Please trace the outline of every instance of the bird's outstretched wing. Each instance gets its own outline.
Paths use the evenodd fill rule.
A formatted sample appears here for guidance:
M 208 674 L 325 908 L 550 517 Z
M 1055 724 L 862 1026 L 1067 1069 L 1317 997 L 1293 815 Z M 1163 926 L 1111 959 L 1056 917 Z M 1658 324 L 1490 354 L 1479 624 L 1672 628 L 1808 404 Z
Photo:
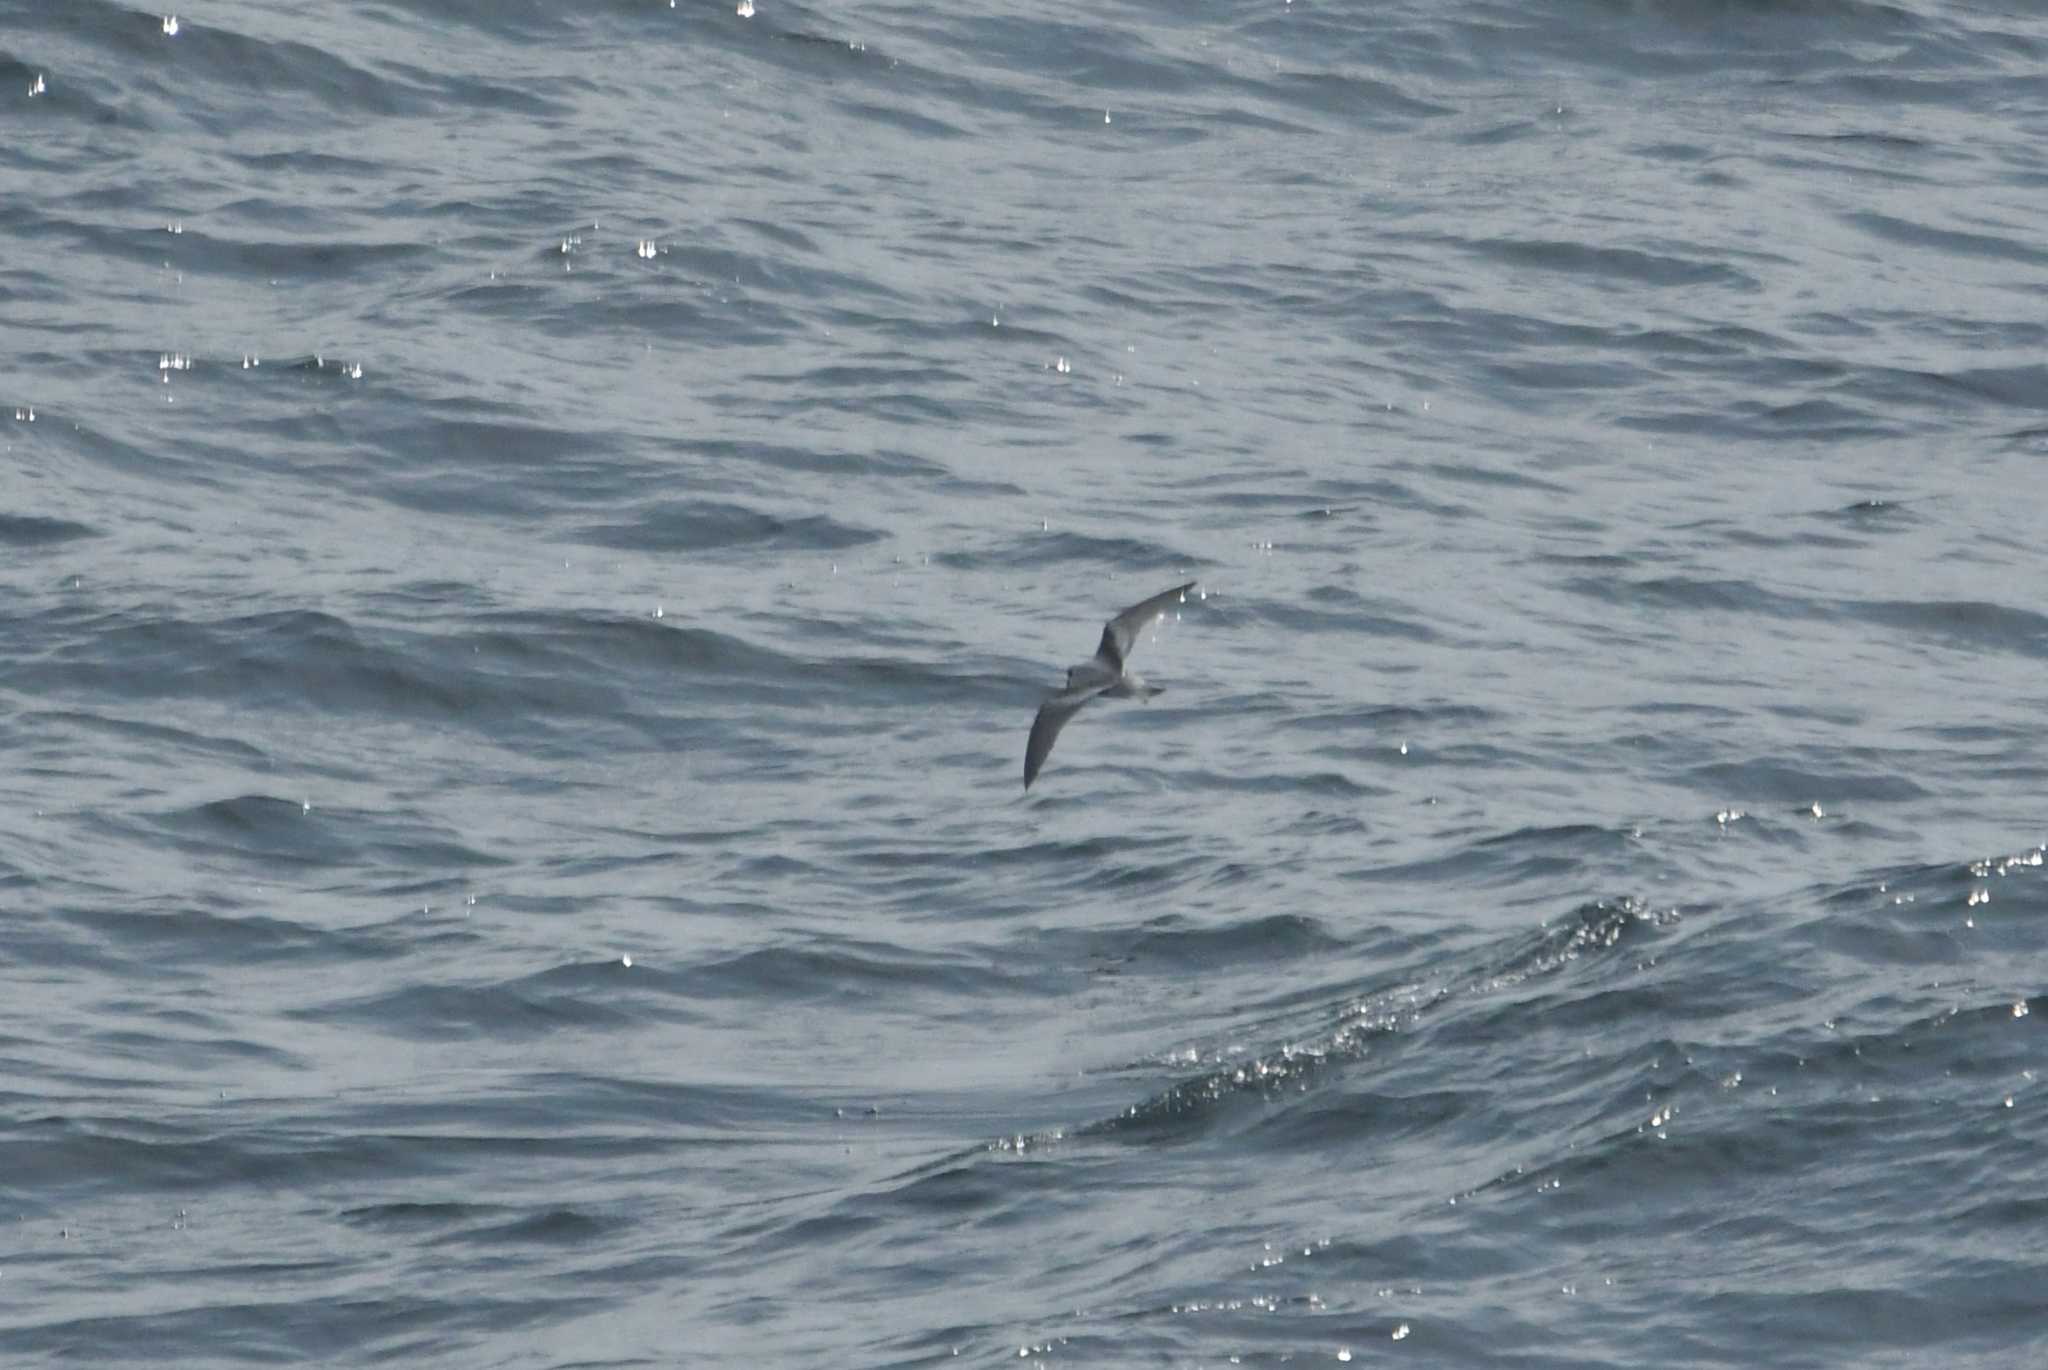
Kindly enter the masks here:
M 1102 692 L 1104 685 L 1094 686 L 1062 692 L 1049 697 L 1039 708 L 1029 735 L 1024 761 L 1024 786 L 1027 791 L 1050 753 L 1059 733 L 1067 722 L 1082 706 Z
M 1160 593 L 1122 611 L 1107 623 L 1095 656 L 1119 674 L 1140 633 L 1173 606 L 1183 602 L 1186 593 L 1194 588 L 1198 582 L 1190 582 Z

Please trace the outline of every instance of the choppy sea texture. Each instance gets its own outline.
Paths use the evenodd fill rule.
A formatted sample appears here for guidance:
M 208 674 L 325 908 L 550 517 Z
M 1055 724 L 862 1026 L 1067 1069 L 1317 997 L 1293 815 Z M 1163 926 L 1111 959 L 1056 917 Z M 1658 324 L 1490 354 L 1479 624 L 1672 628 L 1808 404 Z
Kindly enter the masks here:
M 2043 1356 L 2044 707 L 2040 474 L 2048 449 L 2048 18 L 1937 4 L 869 5 L 210 4 L 172 17 L 88 1 L 0 1 L 0 1359 L 27 1364 L 854 1364 L 2029 1365 Z M 1137 649 L 1159 699 L 1084 712 L 1027 798 L 1017 780 L 1031 710 L 1119 606 L 1189 577 L 1205 587 Z

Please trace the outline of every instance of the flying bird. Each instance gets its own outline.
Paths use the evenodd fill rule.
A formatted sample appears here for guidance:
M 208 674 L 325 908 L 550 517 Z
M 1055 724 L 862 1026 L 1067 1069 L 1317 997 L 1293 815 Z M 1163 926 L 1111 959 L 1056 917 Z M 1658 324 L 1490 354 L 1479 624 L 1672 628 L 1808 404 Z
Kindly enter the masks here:
M 1188 582 L 1127 608 L 1108 621 L 1093 658 L 1068 669 L 1065 687 L 1042 702 L 1031 729 L 1024 758 L 1024 788 L 1028 790 L 1047 758 L 1062 727 L 1086 704 L 1097 697 L 1148 699 L 1162 691 L 1126 670 L 1126 661 L 1142 631 L 1164 616 L 1171 606 L 1181 603 L 1198 582 Z

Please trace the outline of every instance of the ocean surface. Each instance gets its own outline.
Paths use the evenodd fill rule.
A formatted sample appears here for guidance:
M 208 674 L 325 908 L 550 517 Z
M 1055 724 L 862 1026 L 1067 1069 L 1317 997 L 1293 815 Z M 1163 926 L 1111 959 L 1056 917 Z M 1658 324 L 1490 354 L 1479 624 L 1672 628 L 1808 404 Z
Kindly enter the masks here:
M 0 1365 L 837 1366 L 2018 1367 L 2048 1357 L 2048 8 L 1909 0 L 1000 4 L 462 0 L 200 4 L 173 17 L 94 0 L 0 1 Z M 1033 711 L 1119 608 L 1198 579 L 1132 660 L 1165 694 L 1084 710 L 1027 793 L 1020 766 Z

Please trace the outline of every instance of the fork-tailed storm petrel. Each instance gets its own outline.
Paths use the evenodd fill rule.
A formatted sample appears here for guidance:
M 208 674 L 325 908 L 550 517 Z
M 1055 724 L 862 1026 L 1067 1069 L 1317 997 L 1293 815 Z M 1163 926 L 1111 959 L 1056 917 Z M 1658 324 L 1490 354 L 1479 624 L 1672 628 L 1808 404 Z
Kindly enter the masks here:
M 1024 787 L 1028 790 L 1047 758 L 1061 729 L 1087 702 L 1098 697 L 1146 699 L 1161 692 L 1161 687 L 1153 686 L 1126 670 L 1126 661 L 1140 633 L 1185 598 L 1198 582 L 1190 582 L 1153 596 L 1117 614 L 1106 625 L 1094 657 L 1068 669 L 1065 687 L 1045 700 L 1038 711 L 1029 735 L 1024 762 Z

